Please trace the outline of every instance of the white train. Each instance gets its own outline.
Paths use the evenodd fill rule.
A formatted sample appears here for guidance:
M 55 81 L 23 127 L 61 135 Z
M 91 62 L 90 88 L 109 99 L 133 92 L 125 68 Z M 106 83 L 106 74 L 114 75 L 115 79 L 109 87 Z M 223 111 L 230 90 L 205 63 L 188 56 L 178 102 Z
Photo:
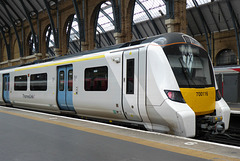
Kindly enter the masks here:
M 213 68 L 207 53 L 199 43 L 194 39 L 184 34 L 178 33 L 170 33 L 138 41 L 124 44 L 117 45 L 104 49 L 95 50 L 68 56 L 60 57 L 49 61 L 34 64 L 3 69 L 0 72 L 0 81 L 3 85 L 0 94 L 0 102 L 3 104 L 9 104 L 16 107 L 61 113 L 62 112 L 69 112 L 77 115 L 136 124 L 143 125 L 147 130 L 161 132 L 188 137 L 195 137 L 199 131 L 209 131 L 213 133 L 221 133 L 228 129 L 230 114 L 230 109 L 223 99 L 219 96 L 213 72 Z

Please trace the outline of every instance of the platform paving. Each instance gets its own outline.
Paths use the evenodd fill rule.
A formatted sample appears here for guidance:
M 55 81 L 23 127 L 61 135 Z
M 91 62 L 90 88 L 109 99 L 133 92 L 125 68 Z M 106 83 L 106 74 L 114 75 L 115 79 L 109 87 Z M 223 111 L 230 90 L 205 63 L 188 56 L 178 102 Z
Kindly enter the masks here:
M 185 161 L 189 160 L 193 161 L 214 160 L 240 160 L 240 148 L 229 146 L 223 146 L 218 144 L 208 143 L 191 139 L 184 138 L 156 133 L 136 130 L 83 120 L 33 112 L 11 108 L 0 107 L 0 160 L 11 161 L 67 161 L 65 160 L 78 161 L 136 161 L 157 161 L 161 160 L 165 161 Z

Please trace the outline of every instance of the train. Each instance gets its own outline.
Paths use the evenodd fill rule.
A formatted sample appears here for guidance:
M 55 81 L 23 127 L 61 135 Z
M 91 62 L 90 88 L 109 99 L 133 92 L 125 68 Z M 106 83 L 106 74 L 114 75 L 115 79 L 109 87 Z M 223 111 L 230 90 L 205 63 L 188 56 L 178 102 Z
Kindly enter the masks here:
M 203 132 L 215 134 L 223 133 L 229 128 L 230 112 L 229 107 L 221 96 L 219 92 L 213 70 L 212 64 L 207 52 L 199 42 L 193 38 L 183 33 L 167 33 L 152 37 L 99 49 L 77 53 L 72 55 L 67 55 L 7 68 L 0 70 L 0 82 L 3 84 L 0 92 L 0 104 L 21 108 L 46 112 L 52 112 L 62 114 L 67 113 L 80 116 L 139 125 L 145 127 L 147 130 L 187 137 L 194 137 Z

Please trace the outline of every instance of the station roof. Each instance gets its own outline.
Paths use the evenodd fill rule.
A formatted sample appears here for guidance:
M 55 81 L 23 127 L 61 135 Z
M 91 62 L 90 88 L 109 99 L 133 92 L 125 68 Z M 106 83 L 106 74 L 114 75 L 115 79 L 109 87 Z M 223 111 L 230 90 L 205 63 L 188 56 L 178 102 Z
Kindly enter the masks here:
M 231 30 L 235 28 L 240 28 L 239 21 L 240 10 L 237 9 L 240 5 L 240 0 L 187 0 L 187 11 L 188 33 L 190 36 L 202 35 L 206 33 L 221 32 L 227 30 Z M 136 0 L 133 19 L 133 40 L 139 39 L 167 32 L 165 25 L 166 9 L 165 0 Z M 57 0 L 0 0 L 0 29 L 5 32 L 9 30 L 9 28 L 14 26 L 21 27 L 23 21 L 25 21 L 29 18 L 33 19 L 37 18 L 38 13 L 43 12 L 46 8 L 45 2 L 51 7 L 55 4 Z M 99 13 L 97 32 L 98 39 L 97 40 L 100 47 L 111 45 L 115 43 L 115 40 L 113 36 L 114 30 L 112 5 L 110 1 L 107 1 L 101 5 L 101 10 Z M 72 24 L 72 28 L 70 36 L 70 42 L 74 42 L 74 41 L 79 39 L 78 28 L 76 17 Z M 70 43 L 70 48 L 74 53 L 77 49 Z M 54 43 L 52 38 L 50 38 L 50 47 Z M 155 22 L 157 28 L 153 26 Z M 59 2 L 64 0 L 58 0 Z

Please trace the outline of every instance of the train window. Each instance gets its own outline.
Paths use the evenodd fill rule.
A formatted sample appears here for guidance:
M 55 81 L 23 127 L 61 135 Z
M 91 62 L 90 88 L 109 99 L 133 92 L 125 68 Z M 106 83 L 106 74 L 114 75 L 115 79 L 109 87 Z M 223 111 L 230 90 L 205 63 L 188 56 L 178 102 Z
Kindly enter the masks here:
M 73 70 L 69 70 L 68 75 L 68 91 L 72 91 L 73 87 Z
M 14 79 L 14 90 L 17 91 L 26 91 L 27 89 L 27 75 L 24 75 L 20 76 L 15 76 Z
M 60 71 L 59 74 L 59 91 L 64 91 L 64 71 Z
M 86 68 L 85 71 L 85 78 L 84 85 L 85 91 L 106 91 L 108 87 L 108 70 L 107 66 L 101 66 L 103 67 Z
M 7 91 L 8 90 L 8 86 L 7 77 L 4 77 L 4 91 Z
M 127 62 L 127 75 L 126 90 L 126 94 L 134 94 L 134 59 L 128 59 Z
M 38 74 L 32 74 L 30 77 L 30 90 L 33 91 L 46 91 L 47 89 L 47 73 L 42 73 Z

